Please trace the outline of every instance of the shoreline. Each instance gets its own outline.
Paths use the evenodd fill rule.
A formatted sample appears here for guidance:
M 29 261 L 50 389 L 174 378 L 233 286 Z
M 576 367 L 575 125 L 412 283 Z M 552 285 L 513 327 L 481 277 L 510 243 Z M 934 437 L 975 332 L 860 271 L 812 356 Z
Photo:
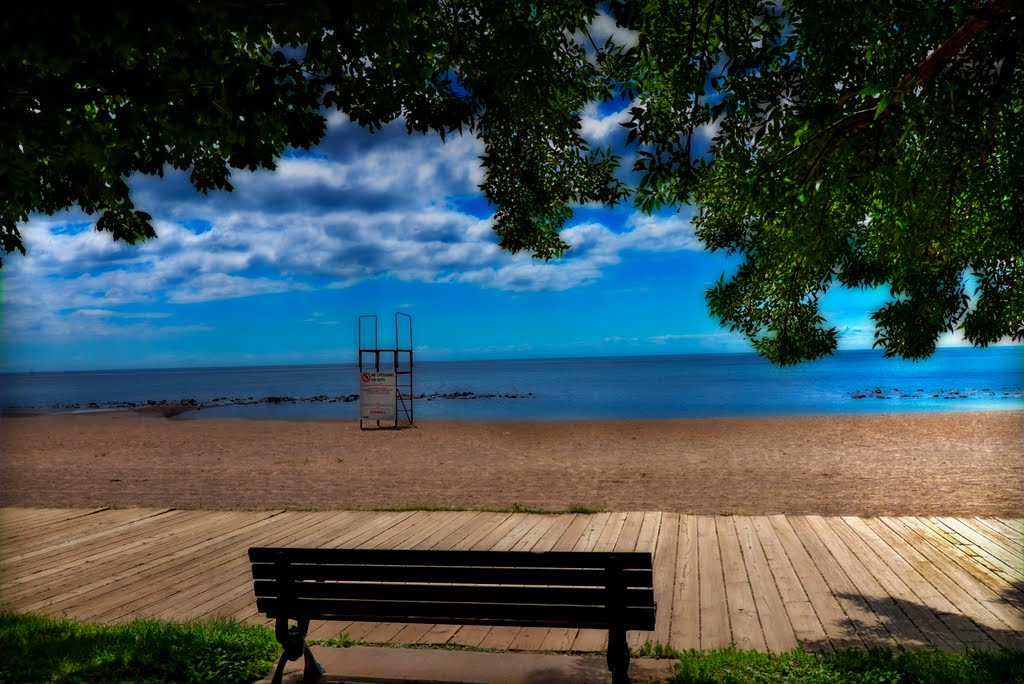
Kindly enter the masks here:
M 977 414 L 1024 413 L 1024 405 L 1019 404 L 1012 406 L 999 406 L 971 407 L 953 406 L 946 410 L 922 409 L 903 409 L 887 411 L 853 411 L 826 413 L 750 414 L 697 416 L 645 417 L 585 417 L 517 418 L 505 419 L 487 416 L 449 417 L 428 417 L 422 422 L 438 424 L 459 423 L 525 423 L 612 423 L 738 420 L 787 420 L 791 419 L 889 416 L 966 416 Z M 176 419 L 180 416 L 212 409 L 260 405 L 255 402 L 243 404 L 191 405 L 187 403 L 158 403 L 147 405 L 141 402 L 137 406 L 88 408 L 59 411 L 14 410 L 5 412 L 0 409 L 0 420 L 46 417 L 92 415 L 135 415 Z M 323 417 L 220 415 L 211 417 L 192 415 L 182 420 L 223 421 L 337 423 L 359 423 L 359 416 Z M 500 395 L 479 395 L 465 398 L 443 397 L 452 401 L 490 399 Z
M 3 417 L 0 506 L 136 506 L 226 510 L 444 508 L 566 510 L 575 507 L 616 511 L 655 510 L 689 513 L 861 515 L 1019 515 L 1024 514 L 1024 410 L 660 420 L 542 421 L 422 421 L 413 429 L 360 430 L 353 420 L 185 419 L 152 420 L 159 412 L 122 411 Z

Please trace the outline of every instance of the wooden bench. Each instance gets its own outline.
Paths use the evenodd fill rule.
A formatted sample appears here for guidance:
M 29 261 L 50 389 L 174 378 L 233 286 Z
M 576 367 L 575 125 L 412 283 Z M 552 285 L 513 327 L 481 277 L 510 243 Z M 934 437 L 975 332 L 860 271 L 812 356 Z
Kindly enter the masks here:
M 304 681 L 317 681 L 324 672 L 305 642 L 310 620 L 359 621 L 469 625 L 608 629 L 607 661 L 615 684 L 627 683 L 630 654 L 626 639 L 626 630 L 652 630 L 656 621 L 651 553 L 564 552 L 449 551 L 255 547 L 249 549 L 258 610 L 276 621 L 275 633 L 284 650 L 272 681 L 279 684 L 286 662 L 304 656 Z

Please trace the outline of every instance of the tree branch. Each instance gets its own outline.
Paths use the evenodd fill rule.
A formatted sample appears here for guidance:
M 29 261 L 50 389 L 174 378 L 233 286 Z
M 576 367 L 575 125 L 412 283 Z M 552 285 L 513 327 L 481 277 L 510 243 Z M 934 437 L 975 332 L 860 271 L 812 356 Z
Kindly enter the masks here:
M 1002 19 L 1020 4 L 1020 0 L 992 0 L 987 3 L 978 6 L 955 32 L 921 61 L 911 73 L 907 74 L 897 87 L 900 97 L 911 88 L 923 87 L 935 77 L 942 66 L 948 63 L 976 37 L 987 29 L 997 20 Z
M 766 171 L 772 170 L 813 143 L 819 138 L 833 131 L 861 128 L 870 124 L 875 120 L 889 115 L 900 106 L 903 98 L 910 90 L 923 87 L 935 78 L 942 66 L 947 64 L 975 38 L 990 27 L 996 21 L 1002 19 L 1021 4 L 1022 0 L 993 0 L 978 6 L 961 26 L 941 44 L 933 50 L 908 74 L 898 84 L 885 110 L 879 114 L 875 106 L 859 109 L 833 122 L 767 166 Z M 852 97 L 856 95 L 858 91 L 848 91 L 840 96 L 835 104 L 837 110 Z

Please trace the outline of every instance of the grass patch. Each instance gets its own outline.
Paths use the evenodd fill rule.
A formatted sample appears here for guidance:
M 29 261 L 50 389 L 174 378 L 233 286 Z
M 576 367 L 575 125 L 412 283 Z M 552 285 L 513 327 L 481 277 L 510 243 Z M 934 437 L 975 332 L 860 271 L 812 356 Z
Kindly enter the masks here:
M 782 654 L 768 654 L 738 650 L 731 648 L 701 653 L 694 651 L 680 653 L 666 646 L 645 644 L 640 653 L 652 657 L 678 657 L 678 663 L 670 684 L 766 684 L 774 682 L 799 684 L 1024 684 L 1024 651 L 1010 650 L 970 651 L 960 655 L 924 650 L 893 651 L 888 649 L 852 650 L 820 655 L 808 654 L 798 650 Z
M 139 621 L 113 626 L 105 626 L 0 611 L 0 682 L 26 684 L 103 684 L 122 683 L 143 684 L 248 684 L 265 676 L 277 661 L 280 651 L 272 630 L 264 627 L 242 625 L 234 622 L 174 623 Z
M 338 648 L 346 648 L 363 643 L 349 637 L 347 633 L 343 633 L 337 636 L 327 639 L 318 639 L 308 641 L 309 645 Z

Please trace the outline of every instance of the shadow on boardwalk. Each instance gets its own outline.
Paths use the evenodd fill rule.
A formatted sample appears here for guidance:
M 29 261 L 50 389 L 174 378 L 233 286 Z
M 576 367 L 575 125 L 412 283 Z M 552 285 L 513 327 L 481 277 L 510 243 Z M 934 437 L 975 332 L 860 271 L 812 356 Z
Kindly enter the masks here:
M 1008 649 L 1018 654 L 1021 669 L 1024 673 L 1024 581 L 1011 582 L 1003 591 L 965 598 L 962 605 L 956 607 L 960 612 L 944 611 L 919 602 L 890 597 L 883 599 L 869 598 L 857 593 L 835 594 L 838 599 L 852 603 L 874 613 L 878 621 L 870 622 L 850 616 L 846 618 L 844 626 L 852 633 L 857 634 L 864 643 L 881 644 L 888 642 L 896 649 L 932 648 L 949 652 L 957 652 Z M 852 638 L 827 642 L 813 642 L 801 643 L 801 648 L 811 652 L 825 652 L 831 649 L 841 650 L 857 646 L 856 640 Z M 977 622 L 980 617 L 984 624 Z

